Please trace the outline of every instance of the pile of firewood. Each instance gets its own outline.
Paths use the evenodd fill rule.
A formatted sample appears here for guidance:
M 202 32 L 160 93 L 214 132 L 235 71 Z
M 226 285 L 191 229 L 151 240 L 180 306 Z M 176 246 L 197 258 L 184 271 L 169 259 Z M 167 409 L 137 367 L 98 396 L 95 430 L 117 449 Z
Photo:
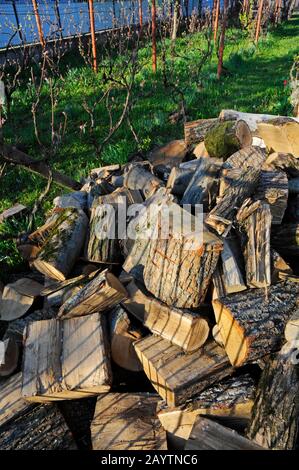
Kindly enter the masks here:
M 217 118 L 184 123 L 185 138 L 153 150 L 145 159 L 135 155 L 126 165 L 115 165 L 93 169 L 80 190 L 57 197 L 45 223 L 17 247 L 32 269 L 24 277 L 2 287 L 0 318 L 3 332 L 0 344 L 0 449 L 18 449 L 76 448 L 78 444 L 75 434 L 77 423 L 67 418 L 79 408 L 90 432 L 93 449 L 257 449 L 292 449 L 296 447 L 299 410 L 298 382 L 299 308 L 298 304 L 299 280 L 297 273 L 299 254 L 299 123 L 296 119 L 224 110 Z M 166 208 L 196 227 L 198 207 L 202 207 L 202 231 L 188 230 L 181 233 L 171 217 L 167 226 L 163 225 L 162 213 Z M 126 377 L 133 377 L 134 387 L 126 388 Z M 109 215 L 109 206 L 116 218 Z

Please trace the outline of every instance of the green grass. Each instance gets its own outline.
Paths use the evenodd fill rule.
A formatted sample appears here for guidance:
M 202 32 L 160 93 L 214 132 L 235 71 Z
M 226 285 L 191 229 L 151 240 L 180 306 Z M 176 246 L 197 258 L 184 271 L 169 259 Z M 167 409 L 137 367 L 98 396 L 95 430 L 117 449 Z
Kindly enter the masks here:
M 173 61 L 169 52 L 167 57 L 171 80 L 175 80 L 179 87 L 184 90 L 188 120 L 218 116 L 221 109 L 228 108 L 248 112 L 290 115 L 289 89 L 283 82 L 288 79 L 290 67 L 298 50 L 299 20 L 298 16 L 262 37 L 257 48 L 240 30 L 228 30 L 224 61 L 227 74 L 218 82 L 216 75 L 217 58 L 215 52 L 198 76 L 196 68 L 200 57 L 199 47 L 205 48 L 205 40 L 200 33 L 178 39 L 176 48 L 177 58 Z M 86 176 L 91 168 L 111 163 L 124 163 L 130 155 L 139 150 L 146 152 L 155 144 L 163 144 L 174 138 L 183 138 L 183 123 L 171 124 L 168 117 L 177 107 L 163 83 L 160 59 L 158 63 L 158 72 L 155 76 L 151 71 L 150 48 L 144 48 L 139 54 L 145 65 L 139 73 L 134 88 L 134 103 L 131 113 L 131 119 L 140 141 L 139 149 L 126 123 L 120 128 L 104 149 L 100 159 L 96 157 L 88 132 L 80 133 L 80 126 L 89 119 L 82 106 L 83 97 L 92 104 L 94 96 L 103 89 L 102 73 L 95 77 L 88 67 L 71 57 L 72 68 L 68 67 L 59 83 L 59 94 L 56 111 L 58 119 L 62 112 L 67 113 L 68 119 L 65 137 L 56 155 L 51 157 L 51 165 L 56 169 L 77 179 Z M 14 93 L 10 120 L 4 127 L 4 137 L 7 142 L 23 144 L 31 156 L 40 157 L 40 150 L 35 139 L 31 116 L 31 105 L 32 87 L 25 79 L 24 84 Z M 8 167 L 1 180 L 0 193 L 0 212 L 17 201 L 31 207 L 46 184 L 45 180 L 20 168 Z M 50 102 L 48 90 L 45 85 L 38 115 L 38 122 L 45 145 L 49 145 Z M 0 242 L 0 266 L 15 270 L 20 260 L 12 242 Z M 98 106 L 96 112 L 96 137 L 100 142 L 107 132 L 108 119 L 102 107 Z M 43 212 L 50 208 L 53 197 L 65 191 L 54 184 L 50 193 L 44 202 L 36 222 L 40 222 Z M 24 229 L 26 222 L 24 218 L 11 224 L 1 224 L 0 234 L 11 233 Z M 123 102 L 124 90 L 115 90 L 115 116 L 119 115 L 118 103 Z M 116 62 L 122 67 L 121 60 L 116 58 Z

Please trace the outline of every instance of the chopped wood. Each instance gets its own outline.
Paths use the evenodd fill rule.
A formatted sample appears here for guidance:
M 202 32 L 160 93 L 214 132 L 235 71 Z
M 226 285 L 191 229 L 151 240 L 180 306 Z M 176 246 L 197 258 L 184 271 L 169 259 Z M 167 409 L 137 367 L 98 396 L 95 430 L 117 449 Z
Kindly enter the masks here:
M 272 284 L 280 281 L 281 280 L 286 280 L 288 279 L 283 279 L 281 278 L 281 274 L 290 275 L 292 274 L 292 270 L 290 266 L 286 262 L 277 251 L 272 248 L 271 249 L 271 282 Z
M 239 120 L 237 121 L 228 121 L 216 123 L 205 135 L 204 142 L 206 149 L 210 157 L 214 157 L 227 159 L 229 157 L 235 152 L 244 147 L 250 146 L 252 143 L 252 138 L 250 130 L 245 121 Z
M 6 220 L 19 214 L 25 210 L 26 208 L 27 207 L 21 204 L 15 204 L 14 206 L 10 208 L 3 211 L 0 215 L 0 223 L 1 223 Z
M 154 168 L 158 166 L 162 165 L 168 168 L 172 168 L 180 164 L 184 159 L 187 153 L 187 146 L 184 140 L 174 140 L 163 146 L 157 148 L 150 152 L 147 156 L 148 161 L 152 164 Z
M 240 435 L 235 431 L 225 427 L 213 420 L 198 416 L 196 419 L 189 438 L 185 446 L 185 450 L 193 451 L 196 450 L 251 450 L 264 450 L 263 448 Z
M 297 121 L 292 119 L 285 122 L 277 122 L 273 121 L 270 123 L 262 123 L 258 124 L 258 132 L 259 136 L 263 139 L 267 147 L 270 152 L 279 152 L 290 153 L 299 159 L 299 143 L 298 139 L 299 125 L 299 120 Z
M 158 396 L 152 394 L 142 393 L 110 393 L 98 397 L 94 416 L 91 426 L 91 433 L 93 450 L 107 450 L 111 451 L 120 450 L 167 450 L 166 433 L 162 428 L 156 416 L 156 409 L 158 401 Z
M 30 243 L 26 244 L 18 245 L 17 248 L 23 259 L 29 262 L 30 265 L 36 258 L 41 248 L 33 244 L 28 244 Z
M 214 208 L 210 212 L 205 221 L 205 223 L 217 231 L 221 236 L 226 236 L 230 230 L 237 211 L 241 206 L 246 198 L 250 197 L 252 195 L 258 184 L 260 172 L 258 169 L 252 168 L 243 169 L 238 179 L 232 179 L 227 186 L 221 198 Z
M 226 160 L 223 164 L 223 169 L 231 169 L 238 168 L 242 169 L 246 168 L 253 167 L 259 170 L 265 161 L 266 157 L 266 152 L 259 148 L 252 146 L 248 146 L 243 148 L 242 148 L 230 156 Z
M 256 134 L 258 130 L 258 123 L 268 122 L 281 117 L 276 115 L 262 114 L 247 113 L 234 110 L 225 110 L 220 111 L 219 120 L 244 120 L 248 125 L 251 131 Z M 296 119 L 294 118 L 287 117 L 284 119 L 292 121 L 296 121 Z
M 16 369 L 18 365 L 19 353 L 19 347 L 17 343 L 13 337 L 7 337 L 4 341 L 0 341 L 0 377 L 6 377 L 11 375 Z
M 109 390 L 111 383 L 110 359 L 105 336 L 105 324 L 103 316 L 99 314 L 94 314 L 84 318 L 75 318 L 61 322 L 55 319 L 37 321 L 29 324 L 24 334 L 24 352 L 23 365 L 22 396 L 27 400 L 37 402 L 71 399 L 95 395 Z
M 97 168 L 92 169 L 90 172 L 90 177 L 95 180 L 102 178 L 106 178 L 110 176 L 112 174 L 119 171 L 121 168 L 119 164 L 110 164 L 112 165 L 107 165 L 103 167 Z
M 240 262 L 241 254 L 238 245 L 238 241 L 231 237 L 223 240 L 223 248 L 217 268 L 213 274 L 213 282 L 216 296 L 213 298 L 218 298 L 234 292 L 238 292 L 248 289 L 244 281 L 242 271 L 242 266 Z
M 236 180 L 237 182 L 242 176 L 243 172 L 242 168 L 223 168 L 220 173 L 219 186 L 219 194 L 217 199 L 217 203 L 220 201 L 224 194 L 227 189 L 236 184 Z
M 193 169 L 189 169 L 174 167 L 171 171 L 168 178 L 166 186 L 171 192 L 173 194 L 178 196 L 182 196 L 184 193 L 192 177 L 193 177 L 194 171 Z
M 186 354 L 178 347 L 173 345 L 168 341 L 159 337 L 153 336 L 149 336 L 136 342 L 135 347 L 138 356 L 143 366 L 145 372 L 154 387 L 169 406 L 176 406 L 185 403 L 186 400 L 199 393 L 210 386 L 214 383 L 231 374 L 233 369 L 230 365 L 225 351 L 214 342 L 209 342 L 200 349 L 192 354 Z
M 187 146 L 194 143 L 198 143 L 203 141 L 206 134 L 218 121 L 217 117 L 210 119 L 201 119 L 194 121 L 188 122 L 184 124 L 184 128 L 185 142 Z
M 263 166 L 263 169 L 268 170 L 277 170 L 284 171 L 290 178 L 294 178 L 299 177 L 299 159 L 297 159 L 290 153 L 276 153 L 271 154 L 266 160 Z
M 85 191 L 75 191 L 70 193 L 59 196 L 54 199 L 53 202 L 54 207 L 65 208 L 74 208 L 84 210 L 87 208 L 87 192 Z
M 299 309 L 297 308 L 291 316 L 287 322 L 285 327 L 284 334 L 286 340 L 291 343 L 294 342 L 298 342 L 299 340 Z
M 143 336 L 140 328 L 133 326 L 125 310 L 120 306 L 116 306 L 109 314 L 110 337 L 111 341 L 111 356 L 114 362 L 121 367 L 127 370 L 134 371 L 139 371 L 143 370 L 133 345 L 134 342 Z
M 62 415 L 56 406 L 47 404 L 31 407 L 23 411 L 22 415 L 7 423 L 0 427 L 0 449 L 5 450 L 76 450 L 77 447 L 73 437 Z
M 60 308 L 57 316 L 64 319 L 88 314 L 96 312 L 102 312 L 112 308 L 127 297 L 127 292 L 119 280 L 111 273 L 107 270 L 102 271 L 94 279 L 87 284 L 76 294 L 68 299 Z
M 182 209 L 177 205 L 173 203 L 166 208 L 174 215 L 167 228 L 163 221 L 163 213 L 159 225 L 162 229 L 150 240 L 148 256 L 144 269 L 144 283 L 149 292 L 167 304 L 179 308 L 194 308 L 199 306 L 204 300 L 211 278 L 216 266 L 222 247 L 221 240 L 204 228 L 203 224 L 196 228 L 193 216 Z
M 220 299 L 216 299 L 212 302 L 217 323 L 220 329 L 226 352 L 232 365 L 238 367 L 249 361 L 255 360 L 280 348 L 284 329 L 286 323 L 289 319 L 295 308 L 299 291 L 299 285 L 285 282 L 273 285 L 265 289 L 256 289 L 230 295 Z
M 297 440 L 299 411 L 298 380 L 298 350 L 287 343 L 283 348 L 268 361 L 262 373 L 258 386 L 252 413 L 252 418 L 248 428 L 247 435 L 251 440 L 264 447 L 273 450 L 290 450 L 295 449 Z
M 67 277 L 79 256 L 85 240 L 86 232 L 88 223 L 88 219 L 83 211 L 72 208 L 62 209 L 62 210 L 54 225 L 50 229 L 50 233 L 46 240 L 33 264 L 36 269 L 48 277 L 62 281 Z
M 197 159 L 203 157 L 209 157 L 209 155 L 204 144 L 204 141 L 203 141 L 196 145 L 196 146 L 193 151 L 193 154 Z
M 246 276 L 246 282 L 249 287 L 260 288 L 271 285 L 271 268 L 270 245 L 271 219 L 272 220 L 269 204 L 265 204 L 258 200 L 254 202 L 247 198 L 239 210 L 236 219 L 239 226 L 239 230 L 245 262 Z
M 217 159 L 207 158 L 200 158 L 200 163 L 197 169 L 193 175 L 182 197 L 181 204 L 192 204 L 190 205 L 203 204 L 203 212 L 208 212 L 213 207 L 216 200 L 216 196 L 218 195 L 218 187 L 219 183 L 218 179 L 222 162 L 217 162 Z
M 155 176 L 143 166 L 138 164 L 135 164 L 130 167 L 124 175 L 124 186 L 129 189 L 136 190 L 142 190 L 146 199 L 151 196 L 162 186 L 163 186 L 163 182 Z
M 42 310 L 37 310 L 33 312 L 26 315 L 25 317 L 10 321 L 6 330 L 3 337 L 3 341 L 4 340 L 12 337 L 21 348 L 23 345 L 23 337 L 24 331 L 27 325 L 31 322 L 50 318 L 49 314 L 45 314 Z
M 20 372 L 0 382 L 0 433 L 3 425 L 20 416 L 24 411 L 28 410 L 34 406 L 33 404 L 26 401 L 22 398 L 21 390 L 22 388 L 22 373 Z
M 213 385 L 198 395 L 187 401 L 185 405 L 177 408 L 167 408 L 163 409 L 158 413 L 158 417 L 164 429 L 172 435 L 185 440 L 189 439 L 190 434 L 195 421 L 198 415 L 213 416 L 225 423 L 236 421 L 244 426 L 249 422 L 254 399 L 255 386 L 253 380 L 248 373 L 237 377 L 233 377 L 223 380 L 218 383 Z
M 32 305 L 34 301 L 34 297 L 35 296 L 31 295 L 32 291 L 29 291 L 30 295 L 26 295 L 22 293 L 20 293 L 18 289 L 20 285 L 22 285 L 23 280 L 21 279 L 15 283 L 5 285 L 2 295 L 2 298 L 0 298 L 0 319 L 3 321 L 10 321 L 19 318 L 25 314 L 29 310 Z M 42 287 L 40 285 L 40 290 Z
M 273 225 L 281 225 L 287 206 L 288 200 L 288 181 L 287 176 L 285 172 L 277 171 L 261 171 L 259 182 L 254 195 L 254 199 L 258 199 L 269 205 L 271 213 Z
M 207 340 L 209 333 L 209 325 L 205 316 L 199 313 L 193 313 L 187 310 L 178 309 L 174 307 L 170 307 L 152 296 L 133 281 L 126 285 L 129 296 L 122 304 L 125 308 L 139 320 L 154 334 L 159 335 L 163 338 L 180 347 L 187 352 L 193 352 L 199 349 Z

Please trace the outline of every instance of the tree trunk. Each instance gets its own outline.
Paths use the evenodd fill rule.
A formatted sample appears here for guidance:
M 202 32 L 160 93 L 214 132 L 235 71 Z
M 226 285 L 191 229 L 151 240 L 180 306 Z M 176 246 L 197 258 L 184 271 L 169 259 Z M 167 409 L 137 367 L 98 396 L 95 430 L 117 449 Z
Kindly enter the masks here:
M 204 141 L 205 135 L 215 124 L 220 121 L 216 118 L 209 119 L 200 119 L 195 121 L 185 122 L 184 127 L 185 145 L 189 146 L 192 144 L 197 144 L 200 142 Z
M 82 249 L 85 239 L 88 222 L 88 218 L 83 211 L 70 208 L 68 209 L 62 209 L 60 214 L 55 223 L 50 229 L 50 233 L 46 240 L 33 264 L 35 268 L 46 276 L 55 279 L 63 281 L 71 271 Z
M 254 195 L 254 199 L 259 200 L 269 205 L 270 210 L 272 218 L 272 225 L 281 225 L 287 207 L 288 199 L 288 181 L 287 176 L 285 172 L 273 171 L 262 171 L 260 175 L 260 179 Z
M 139 328 L 134 328 L 126 312 L 121 306 L 116 306 L 109 314 L 110 335 L 111 345 L 111 356 L 114 362 L 121 367 L 127 370 L 134 371 L 139 371 L 143 370 L 142 366 L 136 354 L 133 344 L 134 342 L 142 337 L 142 333 Z
M 200 163 L 189 184 L 185 191 L 180 204 L 192 204 L 190 205 L 202 204 L 204 213 L 210 211 L 214 204 L 217 196 L 218 195 L 219 175 L 222 162 L 218 162 L 216 159 L 206 158 L 199 158 Z
M 219 80 L 221 76 L 223 71 L 223 59 L 225 44 L 225 37 L 227 25 L 228 10 L 229 4 L 229 0 L 224 0 L 223 11 L 223 17 L 221 27 L 220 39 L 219 44 L 218 59 L 217 74 Z
M 173 15 L 172 26 L 171 37 L 172 41 L 175 41 L 176 39 L 179 26 L 180 16 L 180 0 L 175 0 L 174 3 Z
M 257 186 L 259 178 L 260 172 L 259 170 L 253 168 L 243 169 L 243 170 L 238 179 L 234 179 L 230 181 L 221 199 L 212 210 L 205 221 L 205 223 L 215 229 L 221 236 L 226 236 L 230 230 L 238 208 L 242 205 L 245 199 L 251 196 Z
M 209 333 L 209 325 L 205 317 L 200 314 L 194 314 L 186 310 L 180 310 L 166 305 L 142 290 L 132 281 L 126 286 L 129 296 L 122 304 L 125 308 L 139 320 L 153 333 L 160 336 L 174 344 L 180 347 L 186 352 L 190 353 L 199 349 L 207 340 Z
M 244 147 L 250 146 L 252 143 L 251 131 L 245 121 L 240 120 L 238 121 L 228 121 L 216 123 L 206 134 L 204 140 L 205 147 L 210 157 L 222 158 L 226 159 L 239 150 Z
M 70 399 L 92 396 L 110 390 L 111 381 L 110 358 L 106 341 L 104 317 L 98 313 L 84 318 L 78 318 L 67 320 L 62 322 L 55 319 L 33 322 L 28 325 L 24 334 L 24 350 L 22 388 L 22 397 L 30 401 L 39 402 Z
M 252 413 L 252 418 L 247 432 L 247 436 L 258 444 L 273 450 L 291 450 L 295 448 L 296 444 L 298 428 L 299 406 L 299 399 L 298 390 L 299 384 L 297 350 L 289 347 L 287 343 L 280 352 L 276 353 L 271 360 L 268 361 L 262 373 L 259 383 Z
M 270 246 L 271 216 L 270 208 L 268 204 L 264 204 L 259 200 L 252 203 L 251 199 L 247 199 L 238 212 L 236 219 L 238 223 L 246 270 L 246 280 L 248 287 L 255 288 L 261 288 L 271 285 L 271 269 Z
M 234 110 L 225 110 L 220 111 L 219 119 L 223 121 L 232 120 L 244 120 L 248 125 L 253 135 L 258 135 L 258 124 L 264 122 L 268 122 L 281 117 L 276 115 L 262 114 L 246 113 Z M 291 121 L 295 121 L 294 118 L 287 117 L 286 119 Z M 299 118 L 298 121 L 299 123 Z
M 126 290 L 118 279 L 111 273 L 105 270 L 100 273 L 91 281 L 87 284 L 76 294 L 68 299 L 60 308 L 58 312 L 57 317 L 62 319 L 85 315 L 96 312 L 102 312 L 112 308 L 118 304 L 128 296 Z
M 226 352 L 232 365 L 239 367 L 248 361 L 252 361 L 272 352 L 280 348 L 283 333 L 285 325 L 294 311 L 299 290 L 299 285 L 290 283 L 279 283 L 266 289 L 255 289 L 214 300 L 212 302 L 217 323 L 220 329 Z
M 200 349 L 192 354 L 184 354 L 180 348 L 159 337 L 153 336 L 149 336 L 136 342 L 135 347 L 138 356 L 142 364 L 145 372 L 154 387 L 170 407 L 177 406 L 184 403 L 190 398 L 208 388 L 214 383 L 231 374 L 233 369 L 230 365 L 224 350 L 213 342 L 209 342 Z

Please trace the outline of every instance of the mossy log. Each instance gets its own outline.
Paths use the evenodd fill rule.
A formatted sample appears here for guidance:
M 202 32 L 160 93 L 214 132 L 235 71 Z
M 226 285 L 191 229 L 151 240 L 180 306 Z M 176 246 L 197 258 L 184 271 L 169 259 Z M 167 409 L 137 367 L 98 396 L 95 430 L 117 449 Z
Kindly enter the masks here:
M 206 316 L 199 313 L 193 313 L 187 310 L 178 309 L 172 306 L 166 305 L 151 295 L 133 281 L 126 285 L 126 286 L 129 296 L 122 304 L 125 308 L 139 320 L 153 333 L 162 337 L 170 341 L 171 343 L 180 347 L 185 351 L 190 353 L 199 349 L 206 342 L 210 329 Z
M 252 413 L 252 418 L 247 433 L 248 438 L 268 449 L 277 450 L 295 450 L 298 431 L 299 405 L 299 397 L 298 390 L 299 386 L 298 351 L 287 344 L 267 362 L 260 379 L 258 386 Z
M 35 268 L 46 276 L 55 279 L 63 281 L 67 277 L 74 265 L 79 255 L 84 244 L 88 223 L 88 219 L 83 211 L 70 208 L 63 209 L 54 224 L 50 229 L 50 233 L 46 240 L 33 264 Z
M 220 122 L 214 125 L 206 134 L 204 140 L 205 146 L 208 153 L 211 157 L 222 158 L 226 159 L 232 155 L 235 152 L 244 147 L 250 146 L 252 142 L 252 138 L 250 130 L 245 121 L 240 120 L 238 121 L 230 121 Z
M 230 230 L 234 219 L 237 212 L 243 203 L 245 199 L 251 196 L 256 188 L 259 180 L 260 170 L 253 168 L 247 168 L 242 170 L 242 171 L 237 179 L 232 179 L 226 182 L 227 185 L 222 196 L 215 206 L 211 211 L 205 221 L 205 223 L 217 231 L 221 235 L 226 236 Z
M 267 289 L 256 289 L 230 295 L 226 297 L 212 301 L 217 324 L 218 324 L 224 344 L 225 349 L 231 364 L 238 367 L 249 361 L 255 360 L 280 348 L 283 336 L 285 325 L 291 316 L 295 309 L 299 291 L 299 285 L 295 283 L 281 283 L 271 286 Z
M 129 189 L 136 190 L 141 190 L 144 194 L 145 198 L 152 196 L 160 187 L 164 185 L 162 181 L 154 175 L 142 165 L 138 164 L 130 166 L 124 175 L 124 186 Z
M 161 230 L 150 240 L 148 255 L 144 269 L 144 283 L 149 292 L 167 304 L 179 308 L 196 308 L 203 302 L 213 273 L 216 267 L 222 247 L 222 243 L 220 239 L 201 226 L 199 231 L 192 227 L 193 217 L 177 205 L 173 203 L 168 207 L 173 216 L 166 228 L 163 220 L 158 223 Z M 179 228 L 175 222 L 179 216 L 182 223 Z M 189 218 L 191 225 L 187 224 Z
M 216 197 L 218 195 L 219 175 L 222 162 L 218 162 L 217 159 L 207 158 L 203 157 L 199 159 L 200 163 L 197 169 L 193 175 L 182 197 L 181 204 L 192 204 L 190 205 L 203 204 L 203 212 L 209 212 L 215 203 Z
M 218 118 L 212 118 L 210 119 L 201 119 L 194 121 L 186 122 L 184 125 L 185 144 L 188 146 L 192 144 L 196 144 L 203 141 L 206 134 L 217 122 L 218 124 Z
M 246 277 L 246 282 L 249 287 L 258 288 L 269 286 L 271 283 L 271 261 L 270 248 L 271 218 L 271 213 L 269 205 L 263 203 L 259 200 L 254 202 L 250 199 L 246 199 L 238 212 L 236 219 L 238 223 L 243 253 L 245 261 Z
M 133 345 L 134 342 L 142 337 L 141 329 L 133 326 L 126 311 L 120 306 L 116 306 L 109 314 L 109 319 L 111 352 L 111 356 L 114 362 L 121 367 L 127 370 L 134 371 L 139 371 L 143 370 L 142 366 L 138 358 Z
M 60 308 L 57 316 L 62 319 L 85 315 L 96 312 L 102 312 L 115 306 L 127 297 L 127 291 L 119 280 L 111 273 L 105 270 L 100 273 L 91 281 L 82 288 L 73 296 L 66 300 L 66 301 Z
M 295 256 L 299 256 L 299 223 L 292 224 L 284 224 L 278 227 L 272 232 L 271 243 L 278 252 L 283 255 Z

